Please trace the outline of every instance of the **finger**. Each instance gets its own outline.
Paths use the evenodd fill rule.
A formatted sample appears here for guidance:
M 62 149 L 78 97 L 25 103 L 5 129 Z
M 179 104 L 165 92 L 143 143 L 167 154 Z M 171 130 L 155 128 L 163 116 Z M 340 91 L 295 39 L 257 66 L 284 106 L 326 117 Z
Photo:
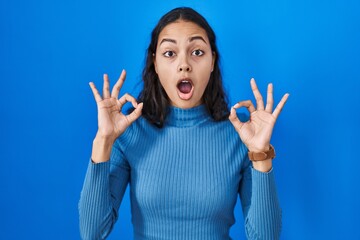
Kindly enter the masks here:
M 126 116 L 126 117 L 131 125 L 131 123 L 132 123 L 141 116 L 143 107 L 143 103 L 138 104 L 137 106 L 132 113 Z
M 232 124 L 233 124 L 234 128 L 238 131 L 240 131 L 240 130 L 244 123 L 240 121 L 238 117 L 237 116 L 236 111 L 234 107 L 232 107 L 230 112 L 229 119 Z
M 92 82 L 89 83 L 89 84 L 93 93 L 94 97 L 96 102 L 98 102 L 102 101 L 102 97 L 101 96 L 96 88 L 95 84 Z
M 119 95 L 120 89 L 121 89 L 126 77 L 126 71 L 124 70 L 122 70 L 122 72 L 118 80 L 114 86 L 111 93 L 111 97 L 115 98 L 117 99 Z
M 252 102 L 250 101 L 252 100 L 245 100 L 247 101 L 242 101 L 237 103 L 232 107 L 235 109 L 237 109 L 242 107 L 246 107 L 250 113 L 250 114 L 254 112 L 256 110 Z
M 136 99 L 132 96 L 128 94 L 124 94 L 118 101 L 119 111 L 121 111 L 123 106 L 127 103 L 125 102 L 131 102 L 134 108 L 137 108 L 138 105 Z
M 103 97 L 104 99 L 109 98 L 110 98 L 109 83 L 108 75 L 106 74 L 104 74 L 103 77 Z
M 262 96 L 259 91 L 254 78 L 252 78 L 250 82 L 251 87 L 256 100 L 257 108 L 259 110 L 264 110 L 264 105 Z
M 270 113 L 272 112 L 273 104 L 273 84 L 271 83 L 268 84 L 267 93 L 267 101 L 265 111 Z
M 272 114 L 275 118 L 276 120 L 279 115 L 289 96 L 289 95 L 287 92 L 282 98 L 278 105 L 277 106 Z

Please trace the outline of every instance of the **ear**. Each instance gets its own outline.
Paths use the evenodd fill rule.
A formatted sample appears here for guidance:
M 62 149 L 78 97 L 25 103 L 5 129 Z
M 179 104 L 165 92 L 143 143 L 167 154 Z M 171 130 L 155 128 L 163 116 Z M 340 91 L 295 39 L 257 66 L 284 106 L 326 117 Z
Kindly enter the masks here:
M 213 56 L 212 61 L 211 72 L 213 72 L 216 58 L 216 53 L 214 52 L 212 52 L 212 58 Z
M 158 74 L 157 67 L 156 56 L 154 52 L 152 55 L 153 57 L 153 61 L 156 74 L 157 72 Z

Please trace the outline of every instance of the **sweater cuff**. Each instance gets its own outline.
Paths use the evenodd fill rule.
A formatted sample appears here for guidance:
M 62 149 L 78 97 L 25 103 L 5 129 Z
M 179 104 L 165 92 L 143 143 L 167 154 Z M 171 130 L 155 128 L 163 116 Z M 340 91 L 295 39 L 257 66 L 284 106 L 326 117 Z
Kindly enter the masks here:
M 268 172 L 264 172 L 257 170 L 253 167 L 252 166 L 252 170 L 257 172 L 261 174 L 268 174 L 272 172 L 273 170 L 273 166 Z
M 83 188 L 83 192 L 89 192 L 91 193 L 96 192 L 99 194 L 106 194 L 108 190 L 109 182 L 110 166 L 110 162 L 94 163 L 90 159 L 87 170 L 84 184 Z
M 252 169 L 252 203 L 266 211 L 275 211 L 271 214 L 277 215 L 277 213 L 280 208 L 276 190 L 275 177 L 274 171 L 272 169 L 268 172 L 265 173 Z
M 109 192 L 109 183 L 110 163 L 108 162 L 101 163 L 95 164 L 89 161 L 89 163 L 87 171 L 83 188 L 81 194 L 81 201 L 80 201 L 83 205 L 83 209 L 87 208 L 92 209 L 97 209 L 101 212 L 106 205 L 105 203 L 108 203 L 110 195 Z
M 252 204 L 252 210 L 248 217 L 247 228 L 247 232 L 249 236 L 256 236 L 262 239 L 279 239 L 279 235 L 281 231 L 281 210 L 276 191 L 275 178 L 273 168 L 268 172 L 260 172 L 254 169 L 252 169 Z M 249 239 L 253 239 L 252 237 Z
M 92 176 L 91 179 L 95 179 L 102 178 L 105 176 L 108 177 L 110 170 L 110 161 L 98 163 L 93 162 L 91 158 L 90 160 L 87 172 L 88 175 Z
M 90 159 L 88 166 L 84 184 L 79 204 L 80 224 L 80 228 L 83 239 L 105 239 L 102 235 L 107 233 L 103 233 L 104 229 L 105 229 L 104 222 L 110 215 L 112 211 L 111 201 L 109 188 L 109 184 L 110 162 L 97 163 L 93 163 Z
M 262 172 L 252 168 L 252 176 L 253 188 L 253 192 L 256 193 L 255 196 L 258 194 L 263 197 L 266 198 L 268 197 L 263 195 L 266 193 L 271 195 L 269 197 L 275 193 L 276 193 L 276 189 L 274 171 L 272 167 L 269 172 Z

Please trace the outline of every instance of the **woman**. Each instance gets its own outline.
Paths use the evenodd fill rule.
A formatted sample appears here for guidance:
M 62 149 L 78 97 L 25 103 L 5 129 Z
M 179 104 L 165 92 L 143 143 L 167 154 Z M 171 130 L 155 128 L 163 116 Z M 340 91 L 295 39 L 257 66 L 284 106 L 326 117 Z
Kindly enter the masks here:
M 274 153 L 270 140 L 275 122 L 289 95 L 284 96 L 273 112 L 272 84 L 268 86 L 266 107 L 254 80 L 250 82 L 257 104 L 256 110 L 251 101 L 239 102 L 228 111 L 218 63 L 219 55 L 215 42 L 215 34 L 204 18 L 191 8 L 176 8 L 164 15 L 153 31 L 146 58 L 146 65 L 143 71 L 144 88 L 138 100 L 127 94 L 117 99 L 126 74 L 124 70 L 110 93 L 108 76 L 104 74 L 103 96 L 100 95 L 93 83 L 89 83 L 98 106 L 98 131 L 93 142 L 92 153 L 79 204 L 81 236 L 85 239 L 103 239 L 109 235 L 118 216 L 118 210 L 128 182 L 130 186 L 131 208 L 135 239 L 229 239 L 229 229 L 235 222 L 233 214 L 238 194 L 240 195 L 245 222 L 245 228 L 248 239 L 279 239 L 281 225 L 281 212 L 276 193 L 272 163 Z M 250 112 L 250 120 L 242 123 L 236 115 L 235 109 L 245 106 Z M 134 108 L 127 116 L 120 111 L 125 102 L 131 102 Z

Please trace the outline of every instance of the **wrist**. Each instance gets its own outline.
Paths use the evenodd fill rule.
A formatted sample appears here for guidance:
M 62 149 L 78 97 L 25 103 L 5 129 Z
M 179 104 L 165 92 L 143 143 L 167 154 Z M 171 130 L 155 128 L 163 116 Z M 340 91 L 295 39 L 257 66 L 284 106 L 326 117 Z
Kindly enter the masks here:
M 252 161 L 262 161 L 275 158 L 275 152 L 274 147 L 270 144 L 267 150 L 260 151 L 258 150 L 254 150 L 254 148 L 250 148 L 248 152 L 249 159 Z
M 268 144 L 266 145 L 257 147 L 253 146 L 249 146 L 248 149 L 249 152 L 265 152 L 269 150 L 270 148 L 270 144 Z
M 111 139 L 102 137 L 97 134 L 94 140 L 93 139 L 92 153 L 91 158 L 94 163 L 106 162 L 107 161 L 111 158 L 110 157 L 112 146 L 114 141 Z
M 99 129 L 96 133 L 94 140 L 95 142 L 95 140 L 100 143 L 101 142 L 106 143 L 104 144 L 109 143 L 111 143 L 112 144 L 116 139 L 117 138 L 112 135 L 114 134 L 106 134 L 102 133 L 101 129 L 100 131 Z
M 259 150 L 256 148 L 249 148 L 248 156 L 250 160 L 251 160 L 253 164 L 253 168 L 254 168 L 259 171 L 263 172 L 267 172 L 271 170 L 272 166 L 272 160 L 275 156 L 275 152 L 274 147 L 270 144 L 269 143 L 268 147 L 263 149 L 264 150 Z
M 258 161 L 252 161 L 253 168 L 257 170 L 257 171 L 264 172 L 269 172 L 271 170 L 272 166 L 272 159 L 266 159 L 268 160 Z

